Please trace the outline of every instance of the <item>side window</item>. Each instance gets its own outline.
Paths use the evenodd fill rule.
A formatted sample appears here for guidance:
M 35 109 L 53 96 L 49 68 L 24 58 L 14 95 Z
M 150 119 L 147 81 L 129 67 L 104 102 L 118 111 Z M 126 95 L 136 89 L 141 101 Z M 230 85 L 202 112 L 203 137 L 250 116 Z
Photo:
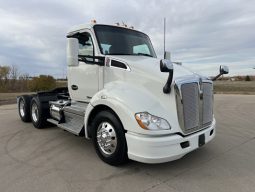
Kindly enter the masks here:
M 133 49 L 133 53 L 135 54 L 142 53 L 146 54 L 150 54 L 150 51 L 147 45 L 146 44 L 142 44 L 140 45 L 134 46 Z
M 101 46 L 103 54 L 107 55 L 108 53 L 109 55 L 109 48 L 112 46 L 108 44 L 101 44 Z
M 92 39 L 90 35 L 91 34 L 86 33 L 79 35 L 79 55 L 84 56 L 93 56 L 94 50 Z M 93 58 L 86 58 L 86 60 L 93 62 Z

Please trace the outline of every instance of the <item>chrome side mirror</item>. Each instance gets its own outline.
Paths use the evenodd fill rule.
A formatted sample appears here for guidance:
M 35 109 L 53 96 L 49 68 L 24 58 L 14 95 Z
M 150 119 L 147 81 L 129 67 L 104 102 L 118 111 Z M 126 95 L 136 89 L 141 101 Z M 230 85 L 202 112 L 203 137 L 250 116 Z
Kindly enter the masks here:
M 221 65 L 220 68 L 220 74 L 228 74 L 229 72 L 229 68 L 227 66 Z
M 221 65 L 220 67 L 219 74 L 211 79 L 213 80 L 211 81 L 214 81 L 218 79 L 218 78 L 224 74 L 228 74 L 229 72 L 229 68 L 226 66 Z
M 173 65 L 171 61 L 166 59 L 162 59 L 160 62 L 160 68 L 161 72 L 171 72 L 169 71 L 173 70 Z
M 160 62 L 160 71 L 163 72 L 168 72 L 169 74 L 167 81 L 163 88 L 163 92 L 166 94 L 170 93 L 171 91 L 171 87 L 173 76 L 173 65 L 171 61 L 170 60 L 162 59 Z
M 79 65 L 78 58 L 78 54 L 79 46 L 78 39 L 76 38 L 67 38 L 67 62 L 68 66 L 77 66 Z

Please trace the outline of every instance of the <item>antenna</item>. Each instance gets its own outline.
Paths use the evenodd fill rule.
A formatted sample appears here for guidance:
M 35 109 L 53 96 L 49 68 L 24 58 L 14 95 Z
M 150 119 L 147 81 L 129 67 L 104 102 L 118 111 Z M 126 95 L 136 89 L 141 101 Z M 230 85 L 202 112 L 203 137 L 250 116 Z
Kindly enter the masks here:
M 165 40 L 166 26 L 166 18 L 164 18 L 164 54 L 163 52 L 164 56 L 164 59 L 166 59 L 165 50 Z

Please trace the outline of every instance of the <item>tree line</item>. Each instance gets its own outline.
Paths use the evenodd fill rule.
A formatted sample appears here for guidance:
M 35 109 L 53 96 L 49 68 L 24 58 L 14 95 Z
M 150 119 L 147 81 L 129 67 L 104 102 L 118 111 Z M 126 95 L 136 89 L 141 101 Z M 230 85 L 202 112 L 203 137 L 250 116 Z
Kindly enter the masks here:
M 32 92 L 48 90 L 55 88 L 57 86 L 56 81 L 53 76 L 47 75 L 40 75 L 37 77 L 30 77 L 28 73 L 23 74 L 19 72 L 17 66 L 11 65 L 13 66 L 1 65 L 0 66 L 0 92 Z

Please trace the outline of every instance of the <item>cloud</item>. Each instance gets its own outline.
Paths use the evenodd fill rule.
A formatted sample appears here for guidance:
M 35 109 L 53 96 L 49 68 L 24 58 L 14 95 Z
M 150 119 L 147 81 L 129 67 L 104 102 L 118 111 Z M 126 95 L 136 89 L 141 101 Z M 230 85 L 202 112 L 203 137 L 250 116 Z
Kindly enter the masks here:
M 229 65 L 231 74 L 255 74 L 255 70 L 251 68 L 255 66 L 255 38 L 254 34 L 255 22 L 255 14 L 253 10 L 255 2 L 251 1 L 231 0 L 224 1 L 214 0 L 180 1 L 176 0 L 148 1 L 143 0 L 137 1 L 132 0 L 120 1 L 107 0 L 101 1 L 97 0 L 91 1 L 76 0 L 76 1 L 67 0 L 63 1 L 51 0 L 38 1 L 34 0 L 18 1 L 11 0 L 1 2 L 0 15 L 0 23 L 1 27 L 0 32 L 0 65 L 5 64 L 16 64 L 23 73 L 29 73 L 33 75 L 44 74 L 51 74 L 57 76 L 63 76 L 66 70 L 66 58 L 65 60 L 66 41 L 65 37 L 67 31 L 71 26 L 82 23 L 88 23 L 91 19 L 95 19 L 101 23 L 111 24 L 122 21 L 148 34 L 151 38 L 158 56 L 162 58 L 163 52 L 163 18 L 167 17 L 167 35 L 166 48 L 171 51 L 172 60 L 183 62 L 183 65 L 196 70 L 207 75 L 212 75 L 216 73 L 220 64 Z

